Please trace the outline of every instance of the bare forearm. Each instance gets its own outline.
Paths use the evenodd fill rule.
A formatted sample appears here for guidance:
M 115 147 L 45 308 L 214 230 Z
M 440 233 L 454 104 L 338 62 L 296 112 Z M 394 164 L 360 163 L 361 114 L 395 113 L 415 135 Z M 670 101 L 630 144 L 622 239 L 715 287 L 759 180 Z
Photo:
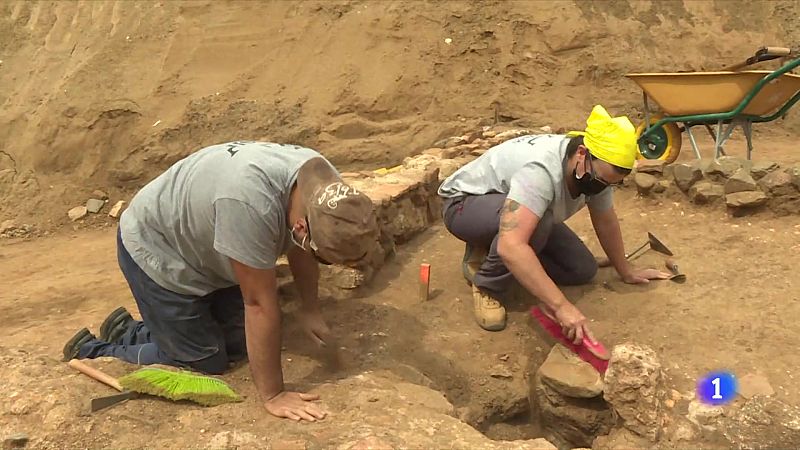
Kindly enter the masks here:
M 318 292 L 319 270 L 318 264 L 313 258 L 306 254 L 295 254 L 289 254 L 289 261 L 291 271 L 302 300 L 303 308 L 312 310 L 318 308 Z
M 281 338 L 280 309 L 277 299 L 273 301 L 254 302 L 245 306 L 245 329 L 249 363 L 254 382 L 263 401 L 267 401 L 284 390 L 281 360 Z
M 618 273 L 623 274 L 630 272 L 631 267 L 629 261 L 626 259 L 624 245 L 620 228 L 616 215 L 612 211 L 592 216 L 592 221 L 599 241 L 606 254 Z
M 527 245 L 516 245 L 511 248 L 503 251 L 502 258 L 506 266 L 511 272 L 519 283 L 530 293 L 542 301 L 549 307 L 554 310 L 569 302 L 562 292 L 549 276 L 544 269 L 535 253 L 531 247 Z

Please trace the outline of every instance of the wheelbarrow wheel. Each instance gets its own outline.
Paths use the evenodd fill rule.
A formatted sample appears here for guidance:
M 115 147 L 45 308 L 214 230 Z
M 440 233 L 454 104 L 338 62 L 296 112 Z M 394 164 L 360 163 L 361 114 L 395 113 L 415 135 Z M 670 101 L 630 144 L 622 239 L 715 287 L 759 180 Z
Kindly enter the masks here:
M 676 123 L 666 123 L 650 133 L 645 138 L 638 141 L 638 159 L 664 160 L 667 165 L 673 162 L 679 157 L 682 140 L 681 133 Z M 643 122 L 636 128 L 637 138 L 641 136 L 645 130 L 645 123 Z M 659 121 L 662 117 L 651 117 L 650 122 L 651 125 Z

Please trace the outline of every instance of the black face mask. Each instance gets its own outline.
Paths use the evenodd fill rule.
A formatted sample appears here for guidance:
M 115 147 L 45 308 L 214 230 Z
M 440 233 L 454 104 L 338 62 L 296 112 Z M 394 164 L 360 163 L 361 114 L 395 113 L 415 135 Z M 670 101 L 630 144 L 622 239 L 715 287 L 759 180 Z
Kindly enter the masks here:
M 577 163 L 576 166 L 573 170 L 573 173 L 579 193 L 588 196 L 596 195 L 600 193 L 609 186 L 607 183 L 597 178 L 594 174 L 592 168 L 584 173 L 582 177 L 577 177 Z

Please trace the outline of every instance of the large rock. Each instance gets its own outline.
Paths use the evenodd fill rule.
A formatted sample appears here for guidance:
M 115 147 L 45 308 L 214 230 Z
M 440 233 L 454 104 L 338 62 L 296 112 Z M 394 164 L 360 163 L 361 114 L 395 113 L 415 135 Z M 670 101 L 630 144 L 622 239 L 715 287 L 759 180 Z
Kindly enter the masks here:
M 657 160 L 641 159 L 636 161 L 636 172 L 639 173 L 655 174 L 659 175 L 663 174 L 665 165 L 665 160 Z
M 780 168 L 778 164 L 772 161 L 765 161 L 753 161 L 752 166 L 750 172 L 752 176 L 755 180 L 759 180 L 768 174 Z
M 634 181 L 637 187 L 638 193 L 644 196 L 648 195 L 654 187 L 658 181 L 656 177 L 647 173 L 636 173 L 634 177 Z
M 563 395 L 542 380 L 537 371 L 532 384 L 531 399 L 534 415 L 539 422 L 547 439 L 562 447 L 589 447 L 597 436 L 606 434 L 610 431 L 613 421 L 612 413 L 605 401 L 600 396 L 589 399 L 568 397 Z
M 681 164 L 676 164 L 673 169 L 673 178 L 677 186 L 684 192 L 688 191 L 692 186 L 695 183 L 703 178 L 703 173 L 699 166 L 695 165 Z
M 556 344 L 552 349 L 544 363 L 539 367 L 539 374 L 544 382 L 561 394 L 569 397 L 582 398 L 593 398 L 603 393 L 603 382 L 599 373 L 589 364 L 581 359 L 571 351 L 562 345 Z
M 750 174 L 751 173 L 743 168 L 734 173 L 725 183 L 724 188 L 724 194 L 730 194 L 740 192 L 754 191 L 757 190 L 757 183 Z
M 613 347 L 608 369 L 605 375 L 604 397 L 626 428 L 654 442 L 660 437 L 664 423 L 663 405 L 666 395 L 663 370 L 654 350 L 645 346 L 627 343 Z
M 761 207 L 767 203 L 768 197 L 762 191 L 751 191 L 749 192 L 739 192 L 725 195 L 726 205 L 736 211 L 742 212 L 752 210 Z
M 743 168 L 745 168 L 749 171 L 751 164 L 749 161 L 734 157 L 728 156 L 724 156 L 714 160 L 712 160 L 705 171 L 705 174 L 711 179 L 715 181 L 722 182 L 731 177 L 738 171 Z
M 747 449 L 795 449 L 800 448 L 800 407 L 786 404 L 777 398 L 758 395 L 747 401 L 742 408 L 737 411 L 728 419 L 723 420 L 721 428 L 724 434 L 736 448 Z
M 689 194 L 693 202 L 697 204 L 710 204 L 722 198 L 724 194 L 724 190 L 723 186 L 708 181 L 704 181 L 696 184 L 691 187 Z
M 770 173 L 769 173 L 759 180 L 758 184 L 764 191 L 772 196 L 777 196 L 790 195 L 796 192 L 797 188 L 793 184 L 792 175 L 787 171 L 775 171 Z

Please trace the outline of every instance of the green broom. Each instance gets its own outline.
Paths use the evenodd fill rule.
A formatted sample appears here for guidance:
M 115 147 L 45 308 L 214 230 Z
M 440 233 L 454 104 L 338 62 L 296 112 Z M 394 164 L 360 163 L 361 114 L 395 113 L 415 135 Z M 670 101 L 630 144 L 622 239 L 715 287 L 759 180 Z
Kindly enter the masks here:
M 206 406 L 216 406 L 222 404 L 234 402 L 241 402 L 242 398 L 230 387 L 223 381 L 212 377 L 195 374 L 188 371 L 173 371 L 156 368 L 143 368 L 122 377 L 117 381 L 127 390 L 162 397 L 173 401 L 188 400 Z
M 226 383 L 219 379 L 182 370 L 176 371 L 150 367 L 140 369 L 117 379 L 76 359 L 68 361 L 69 366 L 96 380 L 108 385 L 123 393 L 115 395 L 110 402 L 102 402 L 104 407 L 119 401 L 123 401 L 139 393 L 157 396 L 173 401 L 188 400 L 204 406 L 215 406 L 226 403 L 241 402 L 242 398 L 230 387 Z

